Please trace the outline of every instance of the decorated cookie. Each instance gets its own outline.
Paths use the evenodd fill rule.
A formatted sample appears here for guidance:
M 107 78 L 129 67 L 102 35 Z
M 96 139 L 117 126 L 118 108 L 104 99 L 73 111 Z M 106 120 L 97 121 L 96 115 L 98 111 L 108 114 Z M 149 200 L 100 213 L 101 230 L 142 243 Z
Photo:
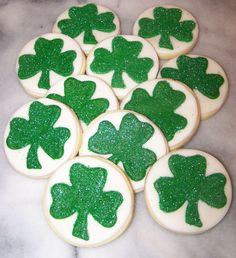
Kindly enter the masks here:
M 167 79 L 157 79 L 142 83 L 131 91 L 123 100 L 121 103 L 121 108 L 134 111 L 144 115 L 157 125 L 162 131 L 168 142 L 171 149 L 178 148 L 187 142 L 191 138 L 198 127 L 200 118 L 197 100 L 190 89 L 180 82 Z
M 77 41 L 85 53 L 88 54 L 91 49 L 98 43 L 103 40 L 110 37 L 118 35 L 120 32 L 120 25 L 119 20 L 117 16 L 114 12 L 107 8 L 93 3 L 88 3 L 90 4 L 85 4 L 71 7 L 60 15 L 57 20 L 55 26 L 54 24 L 53 32 L 58 33 L 62 33 L 69 36 Z
M 148 209 L 154 219 L 161 225 L 170 230 L 180 233 L 192 234 L 201 233 L 212 228 L 223 219 L 230 206 L 232 195 L 231 183 L 227 172 L 221 163 L 215 158 L 209 154 L 198 150 L 183 149 L 170 153 L 159 160 L 151 169 L 148 174 L 145 185 L 145 198 Z
M 78 44 L 72 39 L 66 35 L 49 33 L 36 38 L 27 43 L 20 53 L 17 62 L 17 75 L 25 91 L 30 95 L 37 98 L 46 96 L 47 92 L 51 87 L 54 84 L 61 79 L 70 76 L 84 73 L 85 67 L 85 57 Z
M 144 182 L 146 174 L 150 168 L 157 160 L 168 152 L 168 146 L 165 138 L 157 126 L 147 118 L 134 112 L 120 110 L 118 111 L 105 113 L 93 121 L 87 128 L 83 136 L 83 140 L 80 151 L 79 150 L 80 155 L 95 155 L 104 157 L 111 161 L 125 171 L 125 172 L 131 181 L 133 188 L 136 192 L 143 190 Z
M 121 99 L 133 88 L 138 84 L 148 80 L 156 78 L 159 67 L 159 61 L 154 49 L 151 44 L 140 37 L 136 36 L 117 36 L 105 40 L 98 44 L 89 54 L 87 60 L 87 66 L 86 70 L 87 74 L 101 78 L 111 86 L 119 99 Z
M 99 79 L 91 76 L 83 75 L 79 75 L 77 76 L 68 78 L 59 82 L 49 90 L 47 97 L 58 101 L 62 102 L 71 108 L 76 114 L 81 123 L 83 129 L 93 120 L 98 116 L 107 111 L 116 110 L 120 107 L 117 99 L 113 91 L 106 83 Z
M 33 101 L 26 104 L 17 110 L 11 118 L 5 131 L 4 141 L 6 156 L 13 167 L 19 172 L 25 175 L 35 178 L 44 178 L 50 176 L 50 174 L 67 160 L 74 157 L 78 152 L 81 139 L 81 131 L 77 117 L 68 107 L 61 103 L 50 99 L 38 99 L 37 101 Z
M 102 245 L 113 240 L 123 233 L 128 226 L 132 218 L 134 206 L 134 197 L 131 185 L 123 172 L 116 166 L 104 159 L 96 157 L 84 157 L 80 156 L 69 161 L 57 170 L 55 174 L 50 179 L 44 197 L 44 210 L 48 223 L 58 236 L 73 245 L 81 247 L 89 247 Z
M 184 83 L 192 89 L 195 93 L 199 101 L 201 111 L 201 115 L 202 119 L 207 118 L 213 115 L 221 108 L 223 104 L 226 99 L 228 90 L 228 81 L 225 73 L 221 66 L 213 60 L 209 58 L 204 56 L 190 55 L 182 55 L 175 59 L 168 61 L 162 68 L 158 77 L 169 78 L 180 81 Z
M 148 40 L 153 46 L 161 59 L 169 59 L 177 56 L 183 54 L 190 52 L 194 46 L 197 40 L 198 36 L 198 25 L 194 17 L 188 12 L 182 8 L 170 5 L 162 5 L 164 6 L 159 6 L 148 9 L 141 14 L 138 18 L 134 25 L 133 32 L 134 35 L 138 35 Z

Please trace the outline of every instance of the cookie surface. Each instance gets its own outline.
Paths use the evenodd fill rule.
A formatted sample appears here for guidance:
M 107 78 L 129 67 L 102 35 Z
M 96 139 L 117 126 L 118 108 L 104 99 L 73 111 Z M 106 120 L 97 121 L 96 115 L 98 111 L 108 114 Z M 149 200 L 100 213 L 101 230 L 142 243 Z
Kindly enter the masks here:
M 168 59 L 173 58 L 179 55 L 189 53 L 194 46 L 197 40 L 199 31 L 198 29 L 198 25 L 194 17 L 187 11 L 182 8 L 176 6 L 168 5 L 163 5 L 150 8 L 145 11 L 139 16 L 134 25 L 133 32 L 134 35 L 138 35 L 144 38 L 150 42 L 153 46 L 161 59 Z
M 107 38 L 118 35 L 120 32 L 120 25 L 119 20 L 117 16 L 114 12 L 107 8 L 93 3 L 75 6 L 68 9 L 59 16 L 53 28 L 53 33 L 62 33 L 72 38 L 78 42 L 82 49 L 85 53 L 87 55 L 92 48 L 98 43 Z
M 91 76 L 83 75 L 77 75 L 79 76 L 70 77 L 64 80 L 60 81 L 49 90 L 47 97 L 61 102 L 65 104 L 71 108 L 76 114 L 81 123 L 83 129 L 85 129 L 89 123 L 95 119 L 98 116 L 105 112 L 110 111 L 116 110 L 120 107 L 117 99 L 114 93 L 110 87 L 103 81 L 97 78 Z
M 4 136 L 4 145 L 7 158 L 13 167 L 19 172 L 25 175 L 35 178 L 44 178 L 48 177 L 62 164 L 69 159 L 74 157 L 78 152 L 81 140 L 81 129 L 76 115 L 65 105 L 59 102 L 45 98 L 27 103 L 16 111 L 11 118 L 6 128 Z
M 169 78 L 180 81 L 184 83 L 194 91 L 198 99 L 200 106 L 201 114 L 201 118 L 204 119 L 209 117 L 215 114 L 222 106 L 226 99 L 228 91 L 228 80 L 224 71 L 220 65 L 213 60 L 209 58 L 204 56 L 192 55 L 182 55 L 177 58 L 170 60 L 162 66 L 162 68 L 158 76 L 164 78 Z
M 142 83 L 127 94 L 121 103 L 121 107 L 122 109 L 134 111 L 143 115 L 150 119 L 153 122 L 161 129 L 168 142 L 170 149 L 175 149 L 181 146 L 191 139 L 198 127 L 200 115 L 197 101 L 191 90 L 180 82 L 167 79 L 157 79 Z
M 229 209 L 232 197 L 232 193 L 231 182 L 227 172 L 222 164 L 216 158 L 205 152 L 197 150 L 186 149 L 182 149 L 168 154 L 162 158 L 153 166 L 148 174 L 145 185 L 145 199 L 148 209 L 154 220 L 164 227 L 178 233 L 192 234 L 201 233 L 212 228 L 221 221 Z
M 110 38 L 105 40 L 100 43 L 92 50 L 88 56 L 87 61 L 86 73 L 93 76 L 98 77 L 103 80 L 112 87 L 117 97 L 121 99 L 133 88 L 138 84 L 148 80 L 155 79 L 159 68 L 159 61 L 154 49 L 148 42 L 140 37 L 136 36 L 125 35 Z
M 79 154 L 82 155 L 94 155 L 103 157 L 108 159 L 125 171 L 125 172 L 131 181 L 133 188 L 136 192 L 143 190 L 144 182 L 146 174 L 155 161 L 168 152 L 168 146 L 165 138 L 157 126 L 145 117 L 134 112 L 120 110 L 118 111 L 105 113 L 96 119 L 88 126 L 83 135 L 83 140 Z
M 83 53 L 78 44 L 68 36 L 56 33 L 48 33 L 34 39 L 27 43 L 21 51 L 18 58 L 16 68 L 17 76 L 26 92 L 33 97 L 37 98 L 46 96 L 47 92 L 53 84 L 66 77 L 79 74 L 83 74 L 85 69 L 85 58 Z
M 99 246 L 111 241 L 123 233 L 131 221 L 134 207 L 134 195 L 130 184 L 124 173 L 110 162 L 102 158 L 85 156 L 80 156 L 69 161 L 59 168 L 50 179 L 45 193 L 43 202 L 44 210 L 48 223 L 58 236 L 73 245 L 81 247 L 88 247 Z

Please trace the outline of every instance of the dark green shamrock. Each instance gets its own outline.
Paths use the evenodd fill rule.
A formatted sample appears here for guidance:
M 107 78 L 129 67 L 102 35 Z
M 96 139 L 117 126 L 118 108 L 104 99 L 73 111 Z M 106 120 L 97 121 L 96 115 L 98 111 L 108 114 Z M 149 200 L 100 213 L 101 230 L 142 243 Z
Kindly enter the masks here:
M 142 50 L 143 44 L 138 41 L 128 41 L 124 37 L 118 36 L 112 40 L 112 52 L 104 48 L 97 48 L 94 53 L 94 59 L 89 68 L 95 73 L 100 74 L 105 74 L 114 71 L 112 79 L 111 86 L 115 88 L 127 88 L 122 77 L 122 73 L 127 73 L 131 79 L 138 83 L 148 80 L 148 74 L 154 63 L 151 58 L 140 58 L 138 57 Z
M 109 105 L 109 101 L 105 98 L 101 98 L 91 99 L 94 94 L 96 90 L 96 86 L 95 82 L 91 81 L 80 81 L 74 78 L 68 78 L 64 83 L 64 96 L 56 94 L 49 94 L 47 97 L 64 103 L 74 110 L 79 119 L 83 121 L 87 125 L 98 116 L 103 113 L 108 109 Z
M 86 44 L 96 44 L 97 41 L 92 31 L 95 30 L 104 32 L 108 33 L 113 31 L 116 29 L 116 25 L 113 22 L 114 18 L 115 18 L 112 12 L 107 12 L 98 14 L 97 5 L 91 3 L 80 7 L 73 7 L 69 9 L 69 19 L 64 19 L 58 22 L 58 26 L 62 33 L 74 38 L 78 36 L 82 33 L 84 33 L 83 42 Z
M 225 206 L 227 201 L 224 191 L 224 187 L 226 183 L 226 179 L 224 175 L 220 173 L 217 173 L 206 176 L 207 161 L 205 157 L 200 155 L 196 155 L 188 157 L 176 154 L 171 156 L 168 161 L 169 167 L 174 177 L 160 177 L 154 184 L 154 186 L 159 195 L 160 202 L 159 203 L 161 210 L 165 212 L 173 212 L 177 210 L 186 202 L 188 202 L 185 217 L 185 222 L 190 225 L 193 225 L 197 227 L 202 227 L 202 223 L 198 211 L 198 201 L 200 200 L 212 207 L 217 208 L 221 208 Z
M 154 19 L 146 18 L 140 18 L 139 23 L 140 28 L 138 33 L 140 37 L 147 38 L 151 38 L 160 35 L 159 47 L 173 50 L 173 46 L 169 37 L 173 37 L 180 41 L 185 42 L 191 42 L 193 38 L 192 32 L 196 25 L 196 23 L 192 20 L 180 21 L 182 16 L 182 10 L 177 8 L 168 8 L 158 7 L 153 10 Z
M 95 220 L 103 226 L 107 228 L 113 227 L 116 223 L 117 219 L 117 211 L 123 201 L 123 197 L 120 192 L 112 191 L 104 192 L 103 189 L 107 180 L 107 171 L 103 168 L 97 167 L 93 168 L 85 166 L 79 163 L 74 163 L 70 169 L 70 178 L 71 186 L 64 183 L 58 183 L 53 185 L 51 189 L 52 201 L 53 199 L 50 209 L 50 214 L 56 219 L 64 219 L 71 216 L 75 213 L 77 213 L 77 218 L 74 224 L 72 234 L 74 236 L 85 240 L 89 240 L 88 225 L 88 215 L 91 214 Z
M 221 75 L 217 74 L 208 74 L 207 71 L 208 66 L 208 62 L 207 58 L 203 57 L 191 57 L 184 55 L 177 57 L 177 65 L 178 69 L 174 68 L 168 67 L 163 68 L 160 73 L 163 78 L 170 78 L 181 81 L 194 90 L 197 90 L 210 99 L 214 99 L 218 98 L 220 94 L 219 89 L 224 84 L 224 79 Z
M 130 101 L 125 104 L 124 109 L 132 110 L 144 115 L 154 122 L 162 131 L 168 141 L 172 140 L 174 137 L 176 132 L 186 127 L 187 121 L 184 117 L 175 113 L 175 110 L 182 105 L 186 98 L 186 96 L 181 91 L 173 90 L 170 85 L 167 81 L 161 81 L 156 84 L 151 97 L 145 89 L 137 88 L 132 94 Z
M 15 150 L 23 148 L 30 145 L 30 147 L 27 156 L 27 169 L 41 169 L 42 167 L 38 159 L 37 151 L 39 147 L 53 159 L 59 159 L 63 156 L 64 152 L 64 145 L 66 141 L 70 138 L 70 133 L 69 129 L 63 127 L 59 127 L 55 128 L 53 127 L 59 118 L 61 113 L 61 107 L 54 105 L 45 105 L 35 100 L 30 106 L 29 111 L 29 120 L 19 117 L 13 118 L 10 123 L 10 132 L 6 140 L 7 146 L 11 149 Z
M 76 57 L 76 52 L 72 50 L 64 52 L 61 52 L 64 44 L 63 40 L 59 38 L 51 40 L 48 40 L 44 38 L 38 38 L 36 41 L 34 46 L 35 54 L 25 54 L 19 57 L 19 64 L 18 75 L 20 79 L 24 80 L 32 77 L 41 72 L 40 79 L 38 83 L 38 88 L 48 89 L 51 87 L 50 80 L 50 70 L 60 75 L 65 77 L 70 75 L 73 73 L 74 69 L 73 63 Z
M 142 180 L 145 176 L 148 168 L 153 165 L 157 158 L 154 152 L 142 146 L 151 138 L 154 133 L 154 129 L 150 124 L 140 121 L 136 118 L 134 114 L 129 113 L 123 117 L 118 131 L 111 122 L 107 121 L 102 121 L 99 125 L 97 132 L 89 139 L 88 146 L 89 150 L 95 153 L 104 155 L 111 154 L 109 158 L 113 163 L 117 164 L 120 162 L 122 162 L 125 171 L 130 178 L 134 181 L 138 181 Z

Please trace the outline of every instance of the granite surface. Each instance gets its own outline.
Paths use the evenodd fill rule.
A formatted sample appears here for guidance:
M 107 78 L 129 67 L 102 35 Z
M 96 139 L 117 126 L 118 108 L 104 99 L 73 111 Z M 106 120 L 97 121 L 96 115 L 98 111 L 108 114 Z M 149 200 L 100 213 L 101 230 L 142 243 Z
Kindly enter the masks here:
M 155 223 L 149 215 L 145 206 L 143 193 L 137 194 L 135 215 L 130 227 L 120 238 L 105 246 L 94 249 L 82 249 L 73 247 L 59 239 L 48 226 L 43 216 L 41 205 L 42 194 L 47 180 L 32 180 L 20 175 L 13 170 L 8 163 L 1 146 L 0 153 L 1 157 L 0 168 L 0 258 L 71 258 L 75 257 L 90 258 L 173 258 L 178 257 L 185 258 L 189 257 L 208 258 L 236 257 L 236 202 L 234 198 L 230 211 L 222 222 L 212 230 L 201 235 L 191 236 L 177 235 L 166 230 Z M 184 7 L 193 13 L 199 22 L 200 30 L 199 42 L 191 53 L 207 55 L 218 61 L 225 69 L 229 78 L 230 86 L 230 93 L 226 103 L 220 112 L 210 119 L 202 122 L 199 130 L 187 147 L 202 149 L 213 154 L 223 162 L 228 170 L 234 186 L 236 182 L 236 69 L 235 63 L 236 57 L 236 0 L 175 0 L 171 1 L 139 0 L 102 0 L 96 2 L 107 6 L 115 10 L 121 19 L 123 34 L 131 34 L 132 26 L 136 18 L 143 10 L 154 5 L 165 3 L 174 4 Z M 59 14 L 71 5 L 86 1 L 46 0 L 0 0 L 0 73 L 1 105 L 0 112 L 1 116 L 0 131 L 1 140 L 8 119 L 15 110 L 30 99 L 21 88 L 15 74 L 15 64 L 17 55 L 25 43 L 34 37 L 51 31 L 54 22 Z

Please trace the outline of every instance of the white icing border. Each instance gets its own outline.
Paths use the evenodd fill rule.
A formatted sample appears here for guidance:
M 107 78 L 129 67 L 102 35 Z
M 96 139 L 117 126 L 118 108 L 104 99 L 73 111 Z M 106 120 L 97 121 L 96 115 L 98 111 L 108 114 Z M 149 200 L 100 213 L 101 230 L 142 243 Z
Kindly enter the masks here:
M 80 156 L 69 161 L 59 168 L 56 172 L 50 179 L 44 195 L 43 204 L 44 213 L 50 226 L 58 236 L 70 244 L 81 247 L 90 247 L 99 246 L 109 242 L 121 235 L 126 229 L 132 220 L 134 207 L 134 195 L 130 184 L 124 173 L 116 166 L 110 162 L 104 159 L 96 157 Z M 107 181 L 103 191 L 117 191 L 121 193 L 123 197 L 123 201 L 117 212 L 117 222 L 113 227 L 109 228 L 104 227 L 97 222 L 92 216 L 91 213 L 88 217 L 88 225 L 89 239 L 88 241 L 75 237 L 71 234 L 74 223 L 77 217 L 76 213 L 69 217 L 64 219 L 54 219 L 49 212 L 52 201 L 50 190 L 52 186 L 57 183 L 65 183 L 71 185 L 68 175 L 69 175 L 69 169 L 72 165 L 78 162 L 86 166 L 95 167 L 101 167 L 107 169 Z
M 220 222 L 226 214 L 230 206 L 232 197 L 232 192 L 231 181 L 227 172 L 224 167 L 216 158 L 209 154 L 205 152 L 197 150 L 189 149 L 181 149 L 177 151 L 171 152 L 156 162 L 150 171 L 147 177 L 145 184 L 145 201 L 148 209 L 150 213 L 154 220 L 162 226 L 169 230 L 173 231 L 177 233 L 192 234 L 202 233 L 210 229 Z M 224 189 L 227 197 L 227 202 L 224 207 L 219 209 L 208 206 L 205 202 L 201 201 L 198 202 L 198 209 L 199 213 L 203 226 L 200 228 L 185 223 L 185 213 L 187 205 L 187 202 L 179 209 L 173 212 L 167 213 L 160 210 L 159 205 L 159 197 L 153 185 L 156 180 L 162 176 L 173 177 L 173 175 L 170 170 L 168 166 L 168 160 L 173 154 L 177 154 L 185 156 L 190 156 L 199 154 L 203 156 L 207 159 L 207 165 L 206 176 L 216 173 L 222 173 L 226 178 L 226 184 Z

